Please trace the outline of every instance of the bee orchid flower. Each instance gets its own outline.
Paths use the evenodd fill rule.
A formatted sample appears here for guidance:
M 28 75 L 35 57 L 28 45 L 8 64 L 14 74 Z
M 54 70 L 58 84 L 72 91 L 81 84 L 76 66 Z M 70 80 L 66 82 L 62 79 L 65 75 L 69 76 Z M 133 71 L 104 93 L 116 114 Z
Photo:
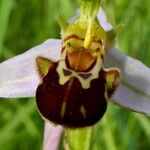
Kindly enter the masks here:
M 113 41 L 116 36 L 121 30 L 121 26 L 113 28 L 107 21 L 106 15 L 102 9 L 99 10 L 99 5 L 94 5 L 95 11 L 89 11 L 89 8 L 83 5 L 89 6 L 83 2 L 81 5 L 80 17 L 73 19 L 73 23 L 67 24 L 61 17 L 60 23 L 63 30 L 62 39 L 49 39 L 37 46 L 32 48 L 24 53 L 14 57 L 1 63 L 0 64 L 0 98 L 11 98 L 36 97 L 37 106 L 42 116 L 45 120 L 44 147 L 45 150 L 52 149 L 57 149 L 63 129 L 62 125 L 71 128 L 79 128 L 95 124 L 103 115 L 105 113 L 106 107 L 109 102 L 131 110 L 137 112 L 150 116 L 150 69 L 139 61 L 123 54 L 117 49 L 113 47 Z M 76 108 L 70 104 L 77 105 L 74 101 L 71 101 L 69 105 L 71 109 L 66 116 L 69 118 L 73 117 L 75 122 L 70 121 L 70 119 L 65 118 L 66 104 L 63 100 L 59 107 L 59 103 L 55 104 L 55 100 L 61 101 L 60 99 L 72 100 L 78 93 L 80 93 L 80 97 L 87 100 L 87 105 L 83 102 L 79 109 L 76 110 Z M 88 98 L 89 95 L 93 95 L 92 100 L 94 109 L 92 109 L 88 112 L 87 108 L 92 105 Z M 48 105 L 47 100 L 49 100 L 51 105 L 53 105 L 50 110 L 44 105 Z M 60 125 L 55 126 L 47 121 L 48 120 Z M 54 82 L 59 74 L 60 77 L 58 83 Z M 69 98 L 68 93 L 62 94 L 66 91 L 71 91 L 70 98 Z M 56 109 L 56 104 L 60 113 L 58 116 Z M 50 118 L 47 111 L 49 111 L 53 114 Z M 91 121 L 90 114 L 93 119 L 94 113 L 96 117 Z M 97 92 L 97 88 L 101 88 L 101 92 Z M 99 104 L 98 98 L 101 98 L 101 103 Z M 79 118 L 79 112 L 83 115 Z M 94 87 L 90 88 L 90 83 Z M 68 90 L 72 86 L 72 91 Z M 97 84 L 101 82 L 101 86 Z M 51 87 L 47 86 L 51 83 Z M 46 104 L 42 104 L 44 100 Z M 103 109 L 99 113 L 99 109 Z M 77 97 L 80 101 L 82 100 L 78 97 Z

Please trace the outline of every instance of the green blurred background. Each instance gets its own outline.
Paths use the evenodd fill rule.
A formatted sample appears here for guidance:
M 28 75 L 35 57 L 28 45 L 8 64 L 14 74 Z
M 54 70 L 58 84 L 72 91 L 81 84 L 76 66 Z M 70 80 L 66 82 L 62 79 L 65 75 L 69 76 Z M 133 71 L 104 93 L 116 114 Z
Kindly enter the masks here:
M 67 20 L 74 15 L 79 6 L 79 0 L 31 0 L 0 0 L 0 62 L 8 59 L 29 49 L 34 46 L 39 44 L 49 38 L 60 38 L 60 29 L 57 23 L 56 18 L 58 14 L 62 14 Z M 93 146 L 92 150 L 146 150 L 150 149 L 150 119 L 146 116 L 137 114 L 130 111 L 111 104 L 109 104 L 108 110 L 104 118 L 94 128 L 94 135 L 92 142 Z M 128 0 L 124 1 L 118 0 L 103 0 L 102 5 L 108 14 L 109 20 L 113 25 L 123 23 L 125 28 L 123 32 L 119 36 L 117 46 L 121 51 L 131 56 L 140 60 L 148 66 L 150 66 L 150 8 L 149 10 L 150 0 Z M 43 122 L 36 109 L 34 99 L 2 99 L 0 102 L 0 150 L 40 150 L 42 146 L 43 130 Z

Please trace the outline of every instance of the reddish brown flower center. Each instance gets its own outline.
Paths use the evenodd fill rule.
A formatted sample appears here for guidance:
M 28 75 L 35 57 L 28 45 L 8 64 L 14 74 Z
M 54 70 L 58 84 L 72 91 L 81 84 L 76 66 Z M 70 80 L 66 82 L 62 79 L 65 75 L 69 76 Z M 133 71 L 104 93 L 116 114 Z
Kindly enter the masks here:
M 89 70 L 90 67 L 91 69 L 92 64 L 95 62 L 96 58 L 97 57 L 93 57 L 89 51 L 81 50 L 77 51 L 76 51 L 69 53 L 67 53 L 68 62 L 71 69 L 75 70 L 76 71 L 81 72 Z

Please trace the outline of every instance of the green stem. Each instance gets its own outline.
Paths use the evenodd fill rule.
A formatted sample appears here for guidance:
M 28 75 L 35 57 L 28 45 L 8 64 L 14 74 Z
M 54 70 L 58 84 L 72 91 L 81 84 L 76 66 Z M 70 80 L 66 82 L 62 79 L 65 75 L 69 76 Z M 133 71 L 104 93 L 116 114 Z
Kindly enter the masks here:
M 91 148 L 92 144 L 92 139 L 93 131 L 93 127 L 88 127 L 90 128 L 81 129 L 71 130 L 67 130 L 65 131 L 65 135 L 64 139 L 65 141 L 65 145 L 68 145 L 69 149 L 74 150 L 90 150 L 92 147 Z

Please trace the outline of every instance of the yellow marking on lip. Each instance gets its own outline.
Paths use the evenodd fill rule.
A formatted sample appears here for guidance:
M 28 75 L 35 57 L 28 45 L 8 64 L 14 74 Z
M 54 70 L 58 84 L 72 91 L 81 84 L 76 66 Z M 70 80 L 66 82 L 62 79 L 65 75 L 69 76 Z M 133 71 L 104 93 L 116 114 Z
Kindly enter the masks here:
M 66 107 L 66 102 L 65 100 L 62 104 L 61 109 L 61 115 L 60 113 L 61 117 L 62 118 L 63 118 L 65 113 Z
M 98 59 L 97 58 L 96 63 L 94 67 L 87 73 L 92 74 L 92 76 L 91 76 L 87 79 L 83 79 L 82 77 L 77 74 L 79 73 L 75 71 L 67 68 L 65 60 L 66 55 L 66 51 L 63 51 L 61 59 L 58 64 L 58 66 L 56 70 L 59 76 L 59 84 L 63 85 L 69 80 L 72 78 L 77 77 L 80 82 L 82 86 L 83 89 L 87 89 L 90 88 L 90 82 L 94 79 L 98 78 L 99 76 L 99 72 L 102 67 L 102 60 L 99 56 Z M 71 75 L 67 76 L 64 75 L 63 70 L 64 69 L 69 70 L 71 73 Z
M 86 117 L 86 110 L 84 106 L 82 104 L 80 107 L 80 111 L 83 115 L 85 119 Z

